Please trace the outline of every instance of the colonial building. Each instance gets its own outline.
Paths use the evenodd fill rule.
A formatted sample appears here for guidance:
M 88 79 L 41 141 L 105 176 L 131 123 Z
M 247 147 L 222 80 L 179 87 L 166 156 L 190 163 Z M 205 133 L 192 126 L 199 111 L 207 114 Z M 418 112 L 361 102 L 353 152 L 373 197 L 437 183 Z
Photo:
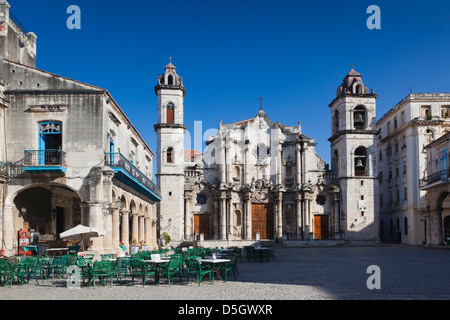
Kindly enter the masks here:
M 434 167 L 427 166 L 427 155 L 424 147 L 450 130 L 450 95 L 435 93 L 411 93 L 391 109 L 377 121 L 377 129 L 379 133 L 377 151 L 380 192 L 379 196 L 380 218 L 380 235 L 383 240 L 399 242 L 414 245 L 422 244 L 427 237 L 427 226 L 422 213 L 426 211 L 427 201 L 426 203 L 427 188 L 420 188 L 419 181 L 430 174 L 429 170 L 436 171 Z
M 303 134 L 301 126 L 288 126 L 271 120 L 261 107 L 254 118 L 230 124 L 220 122 L 217 134 L 207 140 L 207 149 L 204 154 L 191 150 L 183 150 L 183 139 L 186 128 L 183 122 L 185 89 L 182 79 L 177 73 L 174 65 L 170 63 L 159 78 L 155 91 L 158 98 L 158 123 L 154 126 L 158 137 L 158 182 L 161 189 L 162 200 L 158 206 L 160 232 L 168 232 L 175 244 L 193 240 L 212 241 L 216 244 L 251 243 L 259 239 L 275 240 L 289 242 L 322 239 L 366 241 L 378 241 L 378 214 L 375 198 L 377 187 L 375 156 L 375 100 L 377 96 L 363 85 L 360 75 L 352 70 L 339 88 L 337 96 L 330 106 L 333 119 L 332 151 L 336 156 L 332 172 L 316 153 L 314 140 Z
M 18 232 L 22 228 L 33 230 L 40 235 L 40 239 L 50 247 L 58 245 L 59 234 L 79 224 L 106 230 L 106 237 L 94 239 L 90 249 L 95 253 L 121 253 L 120 244 L 127 245 L 134 240 L 146 242 L 156 247 L 156 204 L 160 199 L 159 188 L 152 182 L 154 154 L 107 90 L 50 73 L 36 68 L 36 34 L 26 32 L 21 24 L 10 15 L 8 2 L 0 0 L 0 129 L 2 133 L 0 144 L 0 160 L 8 165 L 1 165 L 0 182 L 3 188 L 2 197 L 0 240 L 6 255 L 17 254 Z
M 426 207 L 420 211 L 421 223 L 423 227 L 425 243 L 429 246 L 438 246 L 446 243 L 450 243 L 450 196 L 449 161 L 448 161 L 450 146 L 450 131 L 429 144 L 425 147 L 427 159 L 426 164 L 426 175 L 420 181 L 421 192 L 426 192 Z

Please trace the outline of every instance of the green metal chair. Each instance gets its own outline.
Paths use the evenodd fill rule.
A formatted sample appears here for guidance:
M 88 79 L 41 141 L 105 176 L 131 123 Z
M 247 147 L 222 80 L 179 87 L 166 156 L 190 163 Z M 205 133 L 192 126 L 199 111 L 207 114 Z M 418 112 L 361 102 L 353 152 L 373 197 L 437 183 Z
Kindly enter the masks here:
M 113 274 L 114 264 L 112 261 L 108 261 L 104 260 L 105 261 L 95 261 L 93 264 L 92 272 L 92 276 L 91 280 L 94 287 L 95 288 L 96 279 L 99 279 L 101 284 L 103 285 L 107 285 L 108 281 L 109 278 L 111 282 L 111 287 L 113 284 Z
M 246 246 L 245 248 L 244 246 L 245 253 L 247 257 L 247 261 L 250 262 L 250 260 L 256 261 L 257 256 L 258 256 L 256 251 L 254 247 L 252 246 Z
M 36 281 L 36 285 L 40 285 L 39 284 L 38 278 L 39 278 L 43 281 L 49 278 L 48 265 L 48 264 L 47 260 L 39 258 L 35 264 L 34 273 L 32 276 L 35 280 Z
M 171 281 L 175 275 L 178 275 L 180 282 L 182 282 L 183 274 L 183 262 L 182 257 L 176 257 L 178 256 L 171 258 L 168 263 L 159 266 L 158 271 L 159 275 L 159 279 L 163 278 L 167 278 L 170 287 Z
M 221 263 L 220 270 L 224 276 L 224 280 L 226 283 L 227 279 L 227 276 L 230 271 L 232 272 L 235 280 L 237 279 L 236 277 L 237 269 L 237 265 L 236 261 L 237 257 L 235 255 L 231 255 L 227 258 L 231 261 L 230 262 L 226 262 L 222 264 Z
M 146 263 L 139 259 L 132 259 L 130 263 L 131 267 L 132 287 L 134 284 L 134 279 L 138 277 L 142 278 L 142 286 L 144 287 L 148 277 L 155 276 L 155 272 L 152 267 L 147 265 Z
M 198 286 L 200 286 L 202 279 L 205 275 L 209 275 L 210 283 L 211 285 L 213 282 L 212 275 L 212 271 L 210 267 L 206 265 L 202 265 L 198 259 L 198 258 L 194 257 L 190 257 L 186 260 L 187 280 L 186 285 L 190 284 L 189 283 L 190 277 L 192 275 L 196 275 L 197 277 Z
M 239 259 L 239 261 L 242 261 L 242 248 L 237 247 L 233 247 L 232 251 Z
M 76 264 L 80 269 L 81 276 L 82 278 L 83 284 L 85 284 L 86 278 L 89 285 L 91 282 L 93 271 L 93 261 L 90 259 L 82 258 L 78 258 Z
M 124 271 L 125 270 L 125 277 L 126 275 L 127 270 L 126 266 L 125 269 L 123 268 L 124 261 L 127 259 L 123 257 L 118 257 L 113 269 L 113 275 L 116 276 L 116 277 L 120 284 L 122 281 L 123 269 Z
M 68 258 L 64 257 L 55 257 L 52 262 L 51 269 L 53 281 L 55 278 L 55 274 L 58 279 L 63 278 L 65 277 L 66 271 L 68 267 Z
M 121 259 L 121 263 L 120 268 L 122 275 L 124 275 L 126 278 L 129 272 L 131 275 L 131 257 L 122 257 Z
M 21 285 L 23 284 L 24 280 L 23 274 L 24 270 L 24 263 L 22 262 L 17 262 L 19 263 L 11 264 L 11 278 L 10 288 L 12 283 L 14 283 L 14 279 L 17 278 L 17 282 Z
M 36 257 L 28 257 L 22 264 L 22 279 L 23 277 L 25 283 L 29 283 L 30 279 L 31 278 L 35 278 L 36 272 L 36 267 L 39 261 L 40 260 Z
M 0 285 L 3 287 L 7 285 L 9 283 L 11 287 L 13 279 L 12 276 L 12 265 L 8 260 L 4 259 L 3 258 L 0 262 Z
M 102 254 L 101 256 L 101 260 L 103 260 L 112 259 L 112 255 L 110 254 Z
M 41 274 L 43 279 L 49 279 L 52 272 L 52 263 L 54 258 L 50 257 L 40 257 L 39 261 L 40 261 Z

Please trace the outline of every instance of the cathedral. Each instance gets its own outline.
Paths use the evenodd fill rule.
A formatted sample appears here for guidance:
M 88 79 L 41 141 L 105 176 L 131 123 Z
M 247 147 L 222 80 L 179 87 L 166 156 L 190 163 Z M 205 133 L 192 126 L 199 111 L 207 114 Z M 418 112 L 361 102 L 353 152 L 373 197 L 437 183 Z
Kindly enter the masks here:
M 157 123 L 154 127 L 157 135 L 157 179 L 161 192 L 162 201 L 158 205 L 158 219 L 160 236 L 164 233 L 170 235 L 173 245 L 198 241 L 203 245 L 245 245 L 260 240 L 270 240 L 294 245 L 316 240 L 328 240 L 334 243 L 349 241 L 378 242 L 378 210 L 375 204 L 375 197 L 378 188 L 375 161 L 375 124 L 377 95 L 364 86 L 360 74 L 352 69 L 338 88 L 336 98 L 329 104 L 332 135 L 330 139 L 332 159 L 331 168 L 315 151 L 316 141 L 303 133 L 300 122 L 297 126 L 288 126 L 271 120 L 261 106 L 254 118 L 229 124 L 220 121 L 217 134 L 208 138 L 206 151 L 202 154 L 195 150 L 184 150 L 184 136 L 187 128 L 183 121 L 186 90 L 174 64 L 168 63 L 154 90 L 157 96 Z

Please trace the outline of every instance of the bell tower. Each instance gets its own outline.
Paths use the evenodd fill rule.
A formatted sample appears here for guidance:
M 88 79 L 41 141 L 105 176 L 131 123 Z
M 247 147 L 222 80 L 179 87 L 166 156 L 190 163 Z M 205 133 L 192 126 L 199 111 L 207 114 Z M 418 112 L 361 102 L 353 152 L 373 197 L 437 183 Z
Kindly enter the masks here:
M 158 185 L 161 190 L 162 201 L 158 205 L 158 218 L 159 232 L 158 237 L 165 232 L 170 236 L 174 245 L 181 243 L 184 238 L 184 135 L 187 127 L 184 124 L 184 99 L 186 95 L 186 89 L 184 88 L 182 79 L 176 72 L 176 68 L 171 62 L 165 67 L 165 71 L 158 79 L 158 83 L 155 87 L 155 93 L 157 97 L 157 115 L 158 122 L 154 127 L 157 134 L 157 177 Z
M 336 175 L 341 191 L 340 226 L 343 239 L 367 241 L 379 241 L 378 224 L 378 185 L 376 159 L 376 100 L 378 96 L 371 90 L 364 86 L 361 75 L 352 68 L 344 79 L 342 84 L 338 87 L 336 97 L 330 105 L 331 111 L 331 129 L 332 135 L 329 140 L 331 144 L 331 159 L 332 169 Z

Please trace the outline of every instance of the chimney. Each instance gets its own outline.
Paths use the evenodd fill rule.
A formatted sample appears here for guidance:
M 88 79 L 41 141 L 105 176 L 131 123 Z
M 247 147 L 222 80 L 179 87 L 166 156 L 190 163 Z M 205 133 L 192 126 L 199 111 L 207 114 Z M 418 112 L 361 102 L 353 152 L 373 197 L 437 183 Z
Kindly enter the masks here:
M 30 31 L 27 35 L 29 44 L 30 46 L 28 51 L 30 55 L 32 58 L 31 64 L 30 66 L 34 68 L 36 68 L 36 53 L 37 55 L 36 43 L 37 37 L 35 33 L 31 32 Z
M 9 3 L 5 0 L 0 0 L 0 23 L 6 22 L 9 18 L 9 10 L 10 6 Z

